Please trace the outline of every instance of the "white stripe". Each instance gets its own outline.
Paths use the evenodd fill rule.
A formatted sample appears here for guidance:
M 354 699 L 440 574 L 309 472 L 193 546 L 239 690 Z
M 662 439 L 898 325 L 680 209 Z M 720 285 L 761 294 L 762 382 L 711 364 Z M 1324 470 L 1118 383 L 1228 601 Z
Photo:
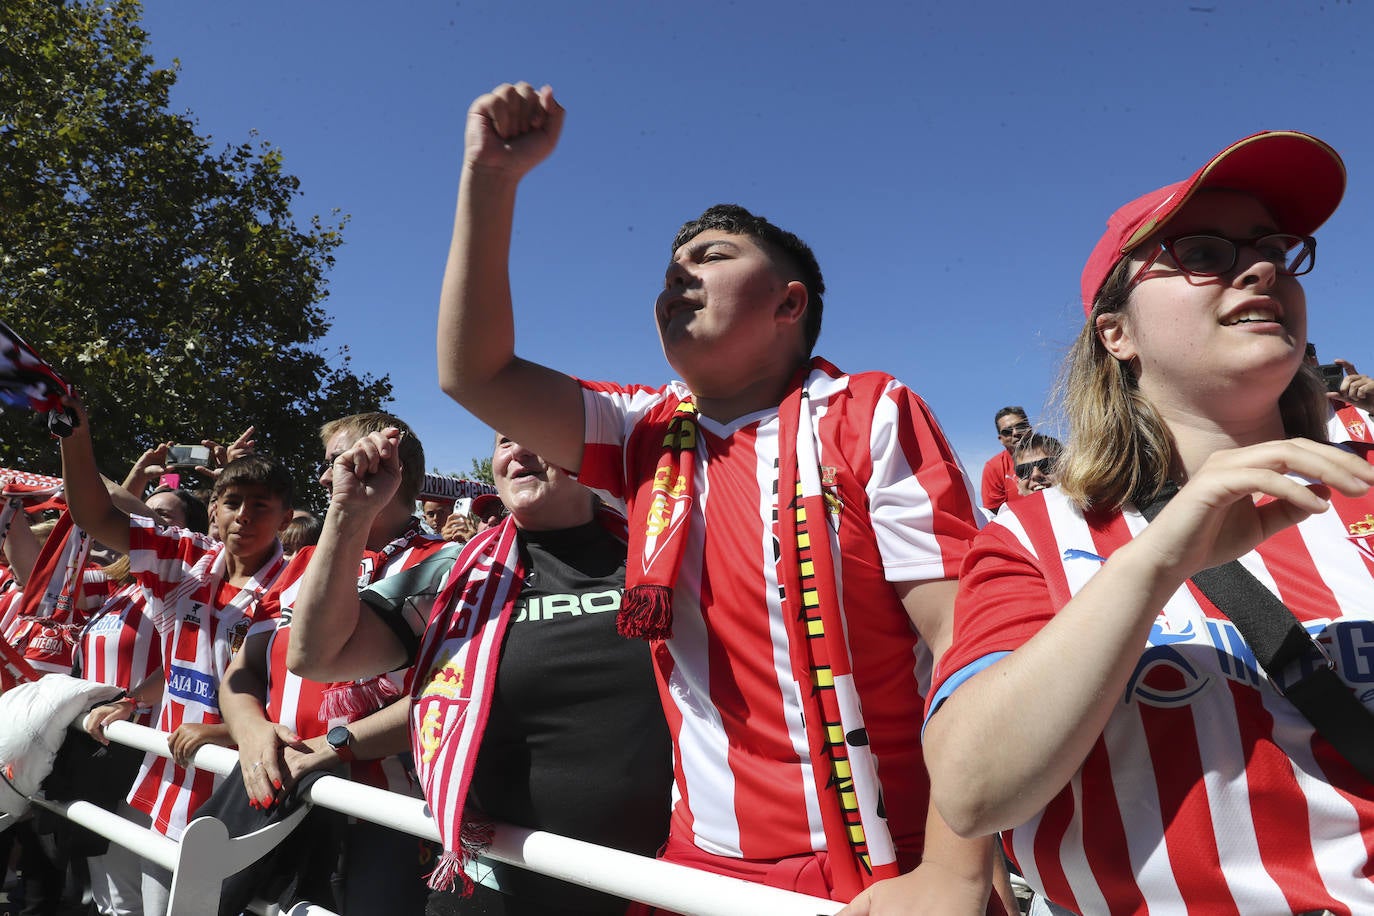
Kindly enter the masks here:
M 1078 907 L 1079 913 L 1090 914 L 1107 912 L 1106 901 L 1088 865 L 1082 840 L 1081 817 L 1083 802 L 1080 774 L 1076 774 L 1070 784 L 1073 801 L 1074 817 L 1067 826 L 1060 849 L 1060 858 L 1065 875 Z M 1033 833 L 1025 838 L 1029 847 L 1034 837 Z M 1038 828 L 1039 815 L 1034 822 Z
M 881 556 L 887 580 L 894 582 L 940 580 L 946 577 L 941 549 L 933 529 L 933 504 L 929 495 L 920 484 L 903 450 L 898 433 L 897 405 L 890 397 L 882 396 L 875 407 L 869 445 L 873 463 L 871 477 L 864 485 L 869 501 L 869 522 Z
M 1150 911 L 1166 913 L 1187 912 L 1174 875 L 1174 867 L 1163 839 L 1164 825 L 1161 819 L 1161 804 L 1155 776 L 1156 768 L 1162 773 L 1168 766 L 1168 759 L 1153 760 L 1150 755 L 1139 713 L 1138 701 L 1133 701 L 1114 712 L 1103 734 L 1109 760 L 1110 777 L 1131 865 L 1131 871 Z M 1184 867 L 1191 867 L 1193 863 L 1178 863 Z
M 782 704 L 781 714 L 787 729 L 789 742 L 798 760 L 811 847 L 815 851 L 826 850 L 826 841 L 807 736 L 803 722 L 801 691 L 809 689 L 809 685 L 799 683 L 793 670 L 787 626 L 779 595 L 778 564 L 774 561 L 775 538 L 773 525 L 765 523 L 762 527 L 762 540 L 756 565 L 763 575 L 773 666 Z M 773 491 L 778 481 L 777 465 L 779 424 L 776 416 L 758 426 L 756 433 L 755 463 L 759 518 L 771 520 L 775 509 L 785 512 L 792 495 L 779 493 L 775 501 Z
M 1228 684 L 1218 677 L 1207 692 L 1224 695 L 1192 707 L 1208 799 L 1220 861 L 1225 864 L 1220 874 L 1241 913 L 1283 913 L 1289 907 L 1281 888 L 1263 867 L 1257 837 L 1257 832 L 1250 805 L 1234 804 L 1237 794 L 1250 798 L 1246 770 L 1235 763 L 1245 760 L 1234 705 Z M 1222 727 L 1223 716 L 1229 721 Z
M 1374 912 L 1374 884 L 1367 879 L 1352 881 L 1351 876 L 1363 874 L 1369 861 L 1370 852 L 1365 846 L 1357 815 L 1350 803 L 1328 784 L 1310 750 L 1310 742 L 1302 742 L 1299 746 L 1283 747 L 1292 761 L 1294 775 L 1307 801 L 1309 819 L 1307 827 L 1315 852 L 1315 867 L 1328 893 L 1348 906 L 1354 914 Z
M 714 855 L 741 858 L 740 830 L 735 811 L 735 781 L 729 766 L 729 744 L 720 713 L 712 701 L 710 691 L 710 659 L 706 629 L 699 602 L 705 526 L 701 515 L 709 497 L 705 484 L 703 462 L 697 462 L 696 483 L 699 508 L 689 527 L 689 536 L 675 589 L 673 638 L 666 642 L 675 663 L 666 687 L 682 722 L 675 742 L 693 820 L 694 845 Z M 691 678 L 692 672 L 700 677 L 700 682 Z

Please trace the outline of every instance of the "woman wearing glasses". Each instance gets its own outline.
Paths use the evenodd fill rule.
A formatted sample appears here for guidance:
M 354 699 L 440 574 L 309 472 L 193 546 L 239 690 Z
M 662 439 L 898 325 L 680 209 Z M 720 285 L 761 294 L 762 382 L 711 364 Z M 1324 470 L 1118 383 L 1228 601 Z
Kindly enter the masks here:
M 1059 486 L 1017 502 L 980 534 L 963 566 L 954 643 L 939 662 L 924 740 L 936 804 L 954 829 L 971 836 L 1000 830 L 1027 880 L 1057 903 L 1081 913 L 1229 913 L 1374 912 L 1370 849 L 1374 847 L 1374 785 L 1351 760 L 1374 751 L 1367 703 L 1374 704 L 1374 500 L 1369 452 L 1324 444 L 1328 406 L 1316 375 L 1302 367 L 1308 320 L 1300 276 L 1315 263 L 1314 231 L 1334 212 L 1345 187 L 1344 165 L 1332 148 L 1307 134 L 1268 131 L 1230 145 L 1187 180 L 1145 195 L 1115 211 L 1082 274 L 1086 323 L 1067 360 L 1062 390 L 1073 438 L 1058 466 Z M 1341 714 L 1318 730 L 1296 704 L 1319 686 L 1318 711 L 1341 706 Z M 1010 758 L 985 752 L 1011 739 L 1019 752 Z M 1225 565 L 1221 588 L 1211 568 Z

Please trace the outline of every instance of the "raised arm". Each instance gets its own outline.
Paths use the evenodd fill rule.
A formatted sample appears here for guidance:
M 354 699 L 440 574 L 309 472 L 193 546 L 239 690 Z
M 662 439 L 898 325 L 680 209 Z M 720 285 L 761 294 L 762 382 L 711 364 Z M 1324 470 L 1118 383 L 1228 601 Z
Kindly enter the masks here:
M 75 429 L 65 438 L 61 439 L 61 449 L 65 497 L 74 523 L 102 543 L 119 553 L 128 554 L 130 547 L 129 522 L 127 514 L 115 506 L 105 480 L 98 470 L 91 440 L 89 420 L 84 408 L 77 399 L 69 399 L 68 405 L 75 410 L 77 418 Z
M 399 431 L 392 427 L 384 433 L 371 433 L 335 459 L 331 471 L 331 500 L 316 548 L 304 573 L 294 605 L 291 637 L 287 654 L 288 669 L 300 676 L 324 682 L 353 679 L 392 670 L 406 663 L 406 650 L 394 633 L 360 602 L 357 588 L 358 570 L 372 522 L 394 498 L 400 480 Z
M 4 539 L 3 550 L 15 580 L 21 586 L 26 585 L 42 546 L 33 532 L 27 513 L 21 508 L 14 515 L 10 529 Z
M 524 444 L 559 466 L 575 471 L 580 465 L 584 434 L 581 395 L 578 384 L 568 376 L 516 356 L 509 270 L 509 255 L 517 186 L 525 174 L 552 152 L 562 127 L 564 110 L 554 99 L 551 87 L 536 90 L 527 83 L 505 84 L 474 101 L 467 114 L 464 155 L 453 238 L 441 292 L 437 339 L 438 375 L 443 391 L 490 426 Z

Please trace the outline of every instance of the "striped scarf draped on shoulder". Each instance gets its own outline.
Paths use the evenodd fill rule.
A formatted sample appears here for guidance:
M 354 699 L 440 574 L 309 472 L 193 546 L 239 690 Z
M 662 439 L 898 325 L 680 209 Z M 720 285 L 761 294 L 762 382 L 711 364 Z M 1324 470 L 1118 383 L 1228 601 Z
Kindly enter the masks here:
M 501 646 L 526 574 L 520 551 L 519 531 L 509 516 L 500 525 L 478 535 L 466 545 L 437 598 L 414 665 L 410 687 L 412 753 L 424 796 L 435 820 L 444 851 L 428 882 L 433 889 L 448 889 L 458 880 L 466 896 L 473 886 L 464 868 L 491 840 L 490 826 L 466 816 L 466 799 L 491 706 Z M 623 543 L 626 533 L 624 516 L 602 505 L 597 509 L 597 521 Z

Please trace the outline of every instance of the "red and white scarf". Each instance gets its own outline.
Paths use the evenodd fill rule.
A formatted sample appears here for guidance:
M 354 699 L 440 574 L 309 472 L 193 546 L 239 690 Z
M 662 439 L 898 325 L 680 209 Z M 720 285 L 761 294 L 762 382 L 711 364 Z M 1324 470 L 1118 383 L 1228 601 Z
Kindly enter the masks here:
M 54 577 L 57 567 L 69 571 L 70 565 L 56 546 L 70 547 L 71 537 L 61 541 L 50 537 L 41 550 L 23 593 L 14 599 L 19 605 L 15 610 L 15 617 L 25 613 L 33 614 L 33 607 L 40 606 L 48 609 L 42 616 L 49 616 L 58 602 L 58 596 L 64 592 L 70 597 L 81 584 L 80 576 Z M 0 546 L 4 541 L 17 514 L 27 507 L 32 509 L 65 506 L 61 498 L 63 481 L 59 478 L 0 468 L 0 495 L 4 500 L 0 508 Z M 7 639 L 0 638 L 0 693 L 19 683 L 36 681 L 39 675 L 24 657 L 24 653 Z M 89 539 L 82 534 L 76 541 L 89 547 Z M 62 518 L 71 530 L 70 516 L 64 512 Z M 85 558 L 84 552 L 79 558 L 78 571 L 84 566 Z M 47 549 L 48 542 L 54 545 L 52 550 Z M 39 595 L 43 596 L 41 603 L 35 599 Z
M 412 752 L 422 788 L 445 850 L 429 880 L 430 888 L 447 889 L 460 880 L 464 896 L 471 892 L 473 884 L 463 868 L 491 841 L 490 825 L 466 817 L 466 800 L 491 705 L 501 647 L 526 575 L 519 547 L 519 531 L 509 516 L 495 528 L 483 532 L 466 544 L 436 601 L 414 665 L 410 682 Z M 626 533 L 624 517 L 602 505 L 597 512 L 597 521 L 623 543 Z
M 899 874 L 894 845 L 881 810 L 881 790 L 853 678 L 834 558 L 838 545 L 821 485 L 814 421 L 821 405 L 813 404 L 805 385 L 813 369 L 835 378 L 844 374 L 818 357 L 796 374 L 779 408 L 779 495 L 776 532 L 782 548 L 777 576 L 784 589 L 784 618 L 787 622 L 793 678 L 798 682 L 811 760 L 836 891 L 848 900 L 875 881 Z M 621 634 L 649 639 L 671 638 L 673 589 L 687 542 L 695 490 L 696 409 L 685 400 L 664 429 L 663 448 L 643 524 L 630 529 L 629 557 L 645 560 L 628 563 L 626 601 L 617 622 Z
M 35 668 L 48 672 L 69 671 L 80 632 L 86 621 L 81 606 L 85 569 L 91 543 L 89 535 L 73 523 L 69 512 L 64 511 L 40 550 L 25 588 L 17 614 L 6 636 Z
M 698 438 L 697 411 L 693 401 L 688 398 L 679 404 L 665 430 L 644 525 L 630 530 L 629 557 L 641 559 L 627 564 L 626 591 L 622 607 L 617 616 L 617 629 L 624 637 L 650 640 L 671 638 L 673 590 L 685 550 L 695 491 L 695 451 Z

